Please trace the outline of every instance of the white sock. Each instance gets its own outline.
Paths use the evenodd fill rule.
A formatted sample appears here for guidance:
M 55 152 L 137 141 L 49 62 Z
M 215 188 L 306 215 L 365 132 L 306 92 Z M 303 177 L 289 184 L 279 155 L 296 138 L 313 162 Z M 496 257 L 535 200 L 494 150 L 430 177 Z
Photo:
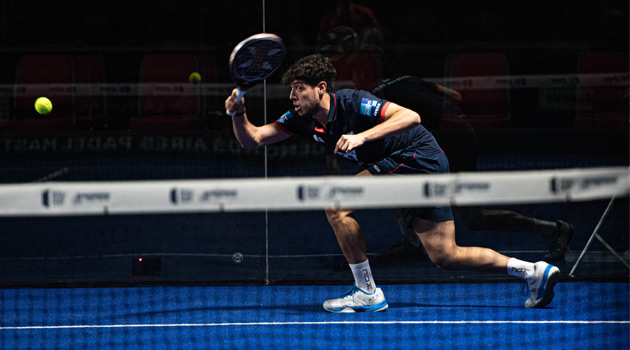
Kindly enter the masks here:
M 354 277 L 356 286 L 362 290 L 368 293 L 373 293 L 376 288 L 373 278 L 368 259 L 360 264 L 349 264 Z
M 515 258 L 511 258 L 508 262 L 507 267 L 507 271 L 509 275 L 526 279 L 531 276 L 534 272 L 534 263 L 523 261 Z

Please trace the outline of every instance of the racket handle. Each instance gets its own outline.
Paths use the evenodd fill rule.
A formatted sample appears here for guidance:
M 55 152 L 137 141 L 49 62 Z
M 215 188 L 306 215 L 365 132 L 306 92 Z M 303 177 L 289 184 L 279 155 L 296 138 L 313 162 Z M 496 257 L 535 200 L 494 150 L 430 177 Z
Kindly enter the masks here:
M 238 89 L 237 87 L 237 91 L 236 100 L 238 101 L 242 99 L 245 94 L 246 94 L 247 90 L 241 90 L 240 86 Z
M 238 101 L 242 99 L 245 94 L 246 94 L 247 90 L 243 90 L 239 87 L 237 87 L 237 92 L 235 100 Z M 226 114 L 230 116 L 234 116 L 236 113 L 234 112 L 226 111 Z

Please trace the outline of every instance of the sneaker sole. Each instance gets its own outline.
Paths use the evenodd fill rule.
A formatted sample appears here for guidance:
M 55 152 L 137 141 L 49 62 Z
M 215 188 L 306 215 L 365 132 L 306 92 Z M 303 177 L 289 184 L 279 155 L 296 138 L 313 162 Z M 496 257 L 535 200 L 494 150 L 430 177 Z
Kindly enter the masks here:
M 344 313 L 367 312 L 377 312 L 384 311 L 388 309 L 388 305 L 386 301 L 384 301 L 378 304 L 374 305 L 359 306 L 355 308 L 346 307 L 342 309 L 323 308 L 327 311 L 334 313 Z

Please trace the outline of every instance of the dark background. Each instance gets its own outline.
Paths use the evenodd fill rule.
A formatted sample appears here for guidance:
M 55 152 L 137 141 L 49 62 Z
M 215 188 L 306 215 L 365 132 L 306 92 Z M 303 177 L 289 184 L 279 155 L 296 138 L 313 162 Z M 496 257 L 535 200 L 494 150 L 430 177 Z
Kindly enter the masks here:
M 229 53 L 236 44 L 249 35 L 265 31 L 279 34 L 288 46 L 285 66 L 304 55 L 317 52 L 321 17 L 335 6 L 335 1 L 126 1 L 16 1 L 0 0 L 0 182 L 128 180 L 319 175 L 328 171 L 324 151 L 307 140 L 291 140 L 265 150 L 243 151 L 235 140 L 222 105 L 232 85 L 227 72 Z M 0 218 L 0 283 L 103 282 L 261 282 L 266 279 L 265 236 L 268 231 L 271 256 L 315 254 L 317 258 L 270 258 L 271 280 L 278 282 L 344 280 L 348 277 L 337 269 L 340 263 L 339 250 L 321 212 L 263 214 L 29 218 Z M 382 42 L 356 51 L 375 56 L 379 66 L 378 79 L 409 73 L 433 81 L 448 78 L 448 60 L 460 52 L 500 53 L 509 67 L 508 76 L 575 76 L 583 74 L 580 64 L 589 52 L 628 53 L 628 1 L 549 1 L 447 0 L 415 1 L 356 1 L 370 8 L 381 26 Z M 627 66 L 625 96 L 607 104 L 582 106 L 577 85 L 558 86 L 514 87 L 508 90 L 507 125 L 474 128 L 479 170 L 519 170 L 628 165 Z M 81 95 L 77 93 L 67 105 L 53 98 L 54 111 L 50 116 L 36 116 L 28 99 L 24 108 L 19 96 L 20 62 L 27 56 L 61 55 L 71 57 L 75 68 L 80 56 L 97 57 L 103 70 L 88 83 L 129 87 L 142 82 L 143 60 L 153 54 L 182 54 L 196 57 L 203 87 L 217 87 L 198 98 L 199 104 L 190 114 L 191 124 L 177 124 L 181 115 L 156 119 L 168 127 L 155 128 L 143 112 L 142 96 L 131 93 L 98 96 L 90 101 L 88 112 L 81 111 Z M 607 203 L 518 206 L 524 214 L 551 220 L 570 220 L 580 228 L 572 245 L 577 251 L 583 246 Z M 491 245 L 501 251 L 516 251 L 521 257 L 534 259 L 544 249 L 539 237 L 459 230 L 460 243 Z M 250 119 L 257 124 L 275 120 L 289 105 L 277 74 L 267 81 L 271 89 L 265 105 L 261 86 L 246 98 Z M 397 242 L 399 232 L 392 213 L 385 211 L 384 215 L 365 214 L 370 253 L 377 253 Z M 628 249 L 628 199 L 621 199 L 607 224 L 609 241 L 622 253 Z M 611 124 L 583 124 L 579 116 L 585 110 L 600 113 L 619 103 L 626 118 Z M 447 140 L 460 140 L 450 147 L 468 149 L 471 132 L 445 128 L 433 131 Z M 588 276 L 616 275 L 626 271 L 597 258 L 584 273 Z M 416 269 L 383 272 L 383 279 L 419 281 Z M 134 261 L 140 254 L 154 259 L 146 273 Z M 341 163 L 337 172 L 351 175 L 357 168 Z M 432 271 L 429 276 L 446 279 L 463 276 Z M 246 255 L 243 263 L 235 264 L 230 256 L 237 251 Z M 182 76 L 180 84 L 187 84 L 187 76 Z M 163 71 L 176 69 L 166 64 Z

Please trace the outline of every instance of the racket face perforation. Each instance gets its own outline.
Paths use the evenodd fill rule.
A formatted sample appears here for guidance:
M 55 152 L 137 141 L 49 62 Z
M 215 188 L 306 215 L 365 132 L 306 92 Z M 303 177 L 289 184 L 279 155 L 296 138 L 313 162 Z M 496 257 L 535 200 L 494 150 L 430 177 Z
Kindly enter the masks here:
M 286 51 L 286 49 L 281 39 L 273 34 L 258 34 L 247 39 L 238 44 L 233 51 L 230 57 L 230 69 L 233 76 L 237 81 L 251 82 L 265 79 L 275 72 L 279 68 L 283 61 Z

